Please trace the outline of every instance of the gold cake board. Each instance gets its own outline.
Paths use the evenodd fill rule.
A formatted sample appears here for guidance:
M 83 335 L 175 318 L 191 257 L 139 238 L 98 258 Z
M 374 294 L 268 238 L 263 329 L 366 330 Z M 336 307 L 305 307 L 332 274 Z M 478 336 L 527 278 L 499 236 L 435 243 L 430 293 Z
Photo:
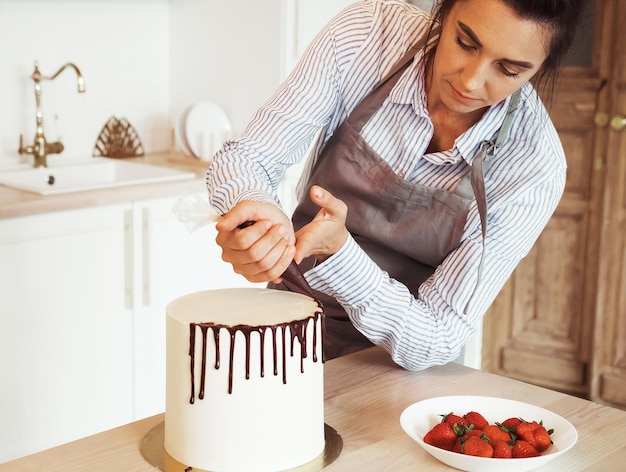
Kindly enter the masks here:
M 147 433 L 142 440 L 140 448 L 143 456 L 151 465 L 164 472 L 211 472 L 200 469 L 187 466 L 177 461 L 168 454 L 164 447 L 164 422 L 160 422 Z M 334 461 L 340 454 L 343 448 L 343 440 L 336 430 L 328 425 L 324 423 L 325 443 L 325 447 L 323 452 L 315 459 L 307 463 L 284 472 L 319 472 Z

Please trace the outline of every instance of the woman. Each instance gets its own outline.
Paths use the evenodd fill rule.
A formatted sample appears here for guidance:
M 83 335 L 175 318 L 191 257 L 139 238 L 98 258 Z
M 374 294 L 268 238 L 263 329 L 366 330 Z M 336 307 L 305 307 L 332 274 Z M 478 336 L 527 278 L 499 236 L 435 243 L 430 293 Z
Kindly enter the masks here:
M 326 355 L 331 358 L 375 344 L 387 348 L 396 364 L 414 371 L 455 359 L 488 307 L 522 257 L 528 253 L 558 204 L 565 185 L 566 161 L 557 133 L 529 81 L 534 78 L 550 83 L 569 47 L 583 0 L 440 0 L 432 17 L 410 5 L 393 0 L 373 0 L 354 3 L 331 21 L 312 43 L 296 69 L 265 106 L 258 111 L 240 139 L 225 144 L 206 175 L 211 204 L 224 215 L 216 226 L 224 260 L 252 282 L 277 281 L 292 259 L 301 264 L 307 280 L 322 300 L 327 316 Z M 298 187 L 300 203 L 293 216 L 293 225 L 278 205 L 276 190 L 285 168 L 299 161 L 320 129 L 319 136 Z M 240 230 L 245 221 L 257 222 Z

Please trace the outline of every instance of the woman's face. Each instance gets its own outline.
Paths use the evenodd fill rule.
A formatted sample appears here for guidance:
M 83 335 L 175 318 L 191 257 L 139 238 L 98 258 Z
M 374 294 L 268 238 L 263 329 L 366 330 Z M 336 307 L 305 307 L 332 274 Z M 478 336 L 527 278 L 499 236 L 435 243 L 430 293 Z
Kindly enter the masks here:
M 499 102 L 517 90 L 537 72 L 546 58 L 550 36 L 541 25 L 530 20 L 521 19 L 500 0 L 458 0 L 444 20 L 433 64 L 432 79 L 428 92 L 429 108 L 436 107 L 455 113 L 471 113 Z

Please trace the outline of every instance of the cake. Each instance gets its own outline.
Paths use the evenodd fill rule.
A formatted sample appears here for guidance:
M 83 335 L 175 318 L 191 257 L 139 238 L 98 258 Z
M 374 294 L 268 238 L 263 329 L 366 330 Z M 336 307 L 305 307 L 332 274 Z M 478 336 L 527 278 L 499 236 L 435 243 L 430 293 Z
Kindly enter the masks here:
M 325 448 L 324 429 L 323 355 L 322 350 L 323 316 L 319 303 L 308 296 L 286 291 L 255 288 L 236 288 L 196 292 L 174 300 L 166 307 L 166 401 L 164 443 L 165 450 L 172 458 L 188 467 L 206 470 L 259 472 L 288 470 L 306 464 L 321 457 Z

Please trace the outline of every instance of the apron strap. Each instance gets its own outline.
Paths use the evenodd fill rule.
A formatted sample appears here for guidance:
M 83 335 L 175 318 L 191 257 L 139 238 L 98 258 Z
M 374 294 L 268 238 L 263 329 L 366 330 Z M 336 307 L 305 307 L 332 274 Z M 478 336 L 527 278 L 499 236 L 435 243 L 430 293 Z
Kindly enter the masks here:
M 486 195 L 484 181 L 484 174 L 490 166 L 497 150 L 507 139 L 512 122 L 519 103 L 521 92 L 521 88 L 511 96 L 505 117 L 502 124 L 495 137 L 491 140 L 483 141 L 480 146 L 480 153 L 474 160 L 470 172 L 464 176 L 462 180 L 457 187 L 461 192 L 466 192 L 469 180 L 476 199 L 478 209 L 481 222 L 482 236 L 482 248 L 478 271 L 477 281 L 464 309 L 464 315 L 468 312 L 470 303 L 477 292 L 478 286 L 482 278 L 486 248 L 487 224 L 487 208 Z

